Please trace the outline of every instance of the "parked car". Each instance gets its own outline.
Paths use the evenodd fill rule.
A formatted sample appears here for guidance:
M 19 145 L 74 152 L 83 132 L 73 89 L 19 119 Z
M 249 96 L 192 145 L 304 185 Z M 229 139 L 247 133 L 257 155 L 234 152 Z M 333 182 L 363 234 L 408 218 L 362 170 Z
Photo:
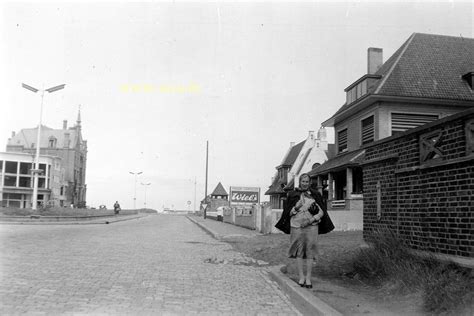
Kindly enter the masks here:
M 107 209 L 106 205 L 100 205 L 99 208 L 101 210 L 107 210 Z

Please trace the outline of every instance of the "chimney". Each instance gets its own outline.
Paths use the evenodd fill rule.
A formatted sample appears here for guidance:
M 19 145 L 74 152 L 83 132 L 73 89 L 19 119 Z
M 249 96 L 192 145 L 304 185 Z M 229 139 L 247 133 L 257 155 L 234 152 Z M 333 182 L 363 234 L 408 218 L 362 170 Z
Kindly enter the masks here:
M 15 135 L 15 131 L 12 131 L 11 136 L 12 138 L 15 137 L 16 133 Z
M 327 136 L 326 131 L 324 127 L 321 127 L 318 131 L 318 133 L 317 138 L 322 141 L 325 141 Z
M 63 147 L 67 147 L 65 148 L 69 147 L 70 139 L 69 140 L 70 136 L 70 134 L 69 133 L 65 133 L 64 136 L 64 142 Z
M 367 70 L 367 74 L 374 74 L 379 70 L 383 63 L 383 49 L 370 47 L 369 49 L 368 47 L 368 57 Z
M 314 139 L 314 131 L 309 131 L 308 135 L 309 139 Z
M 294 146 L 295 144 L 295 142 L 290 142 L 290 148 Z
M 67 128 L 67 120 L 63 120 L 63 130 L 66 130 Z

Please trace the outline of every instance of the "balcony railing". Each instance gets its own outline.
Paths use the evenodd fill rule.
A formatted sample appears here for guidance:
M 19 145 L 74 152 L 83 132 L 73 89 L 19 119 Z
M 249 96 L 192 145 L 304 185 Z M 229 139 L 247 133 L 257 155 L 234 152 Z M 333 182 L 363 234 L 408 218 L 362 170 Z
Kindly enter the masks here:
M 344 200 L 334 200 L 332 201 L 331 202 L 331 208 L 345 208 L 346 204 L 346 201 Z

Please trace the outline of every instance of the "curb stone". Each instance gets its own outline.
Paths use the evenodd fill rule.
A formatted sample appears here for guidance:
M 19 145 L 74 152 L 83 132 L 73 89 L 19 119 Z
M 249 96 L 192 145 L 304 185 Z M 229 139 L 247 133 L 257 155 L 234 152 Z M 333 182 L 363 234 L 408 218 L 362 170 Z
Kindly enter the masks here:
M 197 225 L 207 233 L 211 235 L 214 238 L 220 241 L 221 239 L 222 241 L 222 236 L 217 233 L 204 225 L 188 216 L 185 217 L 187 218 L 191 221 Z
M 0 217 L 0 225 L 89 225 L 106 224 L 110 224 L 118 222 L 136 219 L 140 219 L 151 214 L 135 214 L 133 215 L 129 215 L 117 217 L 112 216 L 107 218 L 103 218 L 99 220 L 91 220 L 86 218 L 81 221 L 45 221 L 41 222 L 27 221 L 2 221 Z
M 303 315 L 307 315 L 342 316 L 342 314 L 314 295 L 299 286 L 292 280 L 284 274 L 281 270 L 286 265 L 273 266 L 275 267 L 268 268 L 269 274 L 289 296 L 294 305 L 300 307 Z

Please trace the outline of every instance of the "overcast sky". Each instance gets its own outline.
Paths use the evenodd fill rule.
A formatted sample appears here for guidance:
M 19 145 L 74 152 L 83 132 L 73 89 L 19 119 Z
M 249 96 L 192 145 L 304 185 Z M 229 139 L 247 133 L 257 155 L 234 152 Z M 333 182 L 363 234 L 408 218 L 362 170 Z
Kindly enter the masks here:
M 160 210 L 162 206 L 187 209 L 187 201 L 194 202 L 194 178 L 197 179 L 197 205 L 204 196 L 206 139 L 209 141 L 209 194 L 220 181 L 228 191 L 229 186 L 254 186 L 266 190 L 290 143 L 304 140 L 309 130 L 317 131 L 323 121 L 332 116 L 345 101 L 344 88 L 367 72 L 367 47 L 383 47 L 384 61 L 414 32 L 473 37 L 473 2 L 447 1 L 434 3 L 423 1 L 402 4 L 395 2 L 264 2 L 258 3 L 226 2 L 122 2 L 1 3 L 0 8 L 0 150 L 4 150 L 11 132 L 38 126 L 40 97 L 20 87 L 22 82 L 40 88 L 66 83 L 66 89 L 45 96 L 43 123 L 52 128 L 61 128 L 63 119 L 74 125 L 80 104 L 84 137 L 88 142 L 87 172 L 87 204 L 93 206 L 104 204 L 110 207 L 118 199 L 124 209 L 133 206 L 134 178 L 129 172 L 143 171 L 137 182 L 137 206 L 144 206 L 144 187 L 140 183 L 152 183 L 147 191 L 147 205 Z

